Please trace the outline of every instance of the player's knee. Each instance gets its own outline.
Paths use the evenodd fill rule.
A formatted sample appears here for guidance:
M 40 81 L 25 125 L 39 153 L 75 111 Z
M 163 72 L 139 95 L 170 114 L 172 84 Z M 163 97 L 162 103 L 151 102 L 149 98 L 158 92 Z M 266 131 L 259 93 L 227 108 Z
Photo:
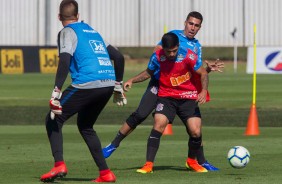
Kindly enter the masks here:
M 53 120 L 51 119 L 50 114 L 49 112 L 46 116 L 45 122 L 46 130 L 49 132 L 56 131 L 60 131 L 61 128 L 62 130 L 63 125 L 64 124 L 58 121 L 57 122 L 57 118 Z
M 201 135 L 201 130 L 199 129 L 193 129 L 195 130 L 190 130 L 189 133 L 190 137 L 200 137 Z
M 154 123 L 154 129 L 158 131 L 163 133 L 165 129 L 167 124 L 165 123 Z
M 82 137 L 86 138 L 85 137 L 96 135 L 96 131 L 91 127 L 82 125 L 81 124 L 77 124 L 78 129 L 80 133 L 82 136 Z
M 133 113 L 132 113 L 126 121 L 129 127 L 133 129 L 134 129 L 139 125 L 145 120 L 147 116 L 141 114 L 136 112 L 135 112 Z

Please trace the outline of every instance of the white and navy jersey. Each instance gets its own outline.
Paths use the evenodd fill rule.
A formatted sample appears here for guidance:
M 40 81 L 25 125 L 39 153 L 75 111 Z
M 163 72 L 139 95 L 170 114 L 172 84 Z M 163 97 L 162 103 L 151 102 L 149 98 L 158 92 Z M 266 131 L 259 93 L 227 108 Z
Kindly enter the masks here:
M 69 53 L 72 57 L 70 65 L 69 70 L 71 74 L 72 82 L 72 86 L 82 89 L 97 88 L 105 87 L 114 86 L 115 78 L 115 73 L 114 68 L 108 54 L 105 43 L 99 33 L 89 26 L 89 25 L 82 22 L 76 22 L 66 26 L 60 33 L 58 39 L 59 53 Z
M 199 62 L 203 63 L 202 62 L 202 49 L 201 45 L 197 39 L 195 38 L 191 39 L 187 37 L 184 33 L 184 30 L 171 30 L 170 33 L 173 33 L 177 35 L 179 39 L 180 46 L 191 50 L 195 53 L 197 54 Z M 158 44 L 158 45 L 162 45 L 161 40 Z

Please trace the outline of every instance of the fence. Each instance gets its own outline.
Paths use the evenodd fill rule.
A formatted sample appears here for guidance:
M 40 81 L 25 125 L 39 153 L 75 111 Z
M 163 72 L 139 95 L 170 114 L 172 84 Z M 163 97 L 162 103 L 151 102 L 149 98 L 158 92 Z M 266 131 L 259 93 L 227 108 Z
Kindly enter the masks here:
M 102 34 L 105 39 L 113 45 L 123 47 L 153 46 L 159 41 L 163 33 L 166 26 L 168 30 L 175 29 L 183 29 L 183 24 L 188 13 L 193 10 L 201 12 L 205 18 L 201 29 L 197 37 L 201 42 L 203 46 L 225 46 L 229 47 L 235 44 L 239 46 L 250 46 L 253 42 L 253 25 L 257 23 L 257 42 L 258 46 L 282 46 L 282 24 L 279 23 L 282 16 L 282 1 L 278 0 L 77 0 L 79 4 L 80 18 L 91 25 Z M 1 26 L 0 45 L 5 46 L 55 46 L 58 31 L 63 28 L 57 17 L 60 0 L 0 0 L 0 22 Z M 234 38 L 230 34 L 236 30 Z

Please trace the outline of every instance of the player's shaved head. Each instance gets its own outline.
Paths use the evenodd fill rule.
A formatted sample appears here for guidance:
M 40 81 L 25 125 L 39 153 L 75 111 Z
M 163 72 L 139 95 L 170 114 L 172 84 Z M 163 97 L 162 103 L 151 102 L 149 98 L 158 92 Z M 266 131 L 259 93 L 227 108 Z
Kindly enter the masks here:
M 62 21 L 69 20 L 73 20 L 77 19 L 78 15 L 78 3 L 74 0 L 63 0 L 60 4 L 60 10 L 59 8 L 60 14 L 59 12 L 60 20 Z

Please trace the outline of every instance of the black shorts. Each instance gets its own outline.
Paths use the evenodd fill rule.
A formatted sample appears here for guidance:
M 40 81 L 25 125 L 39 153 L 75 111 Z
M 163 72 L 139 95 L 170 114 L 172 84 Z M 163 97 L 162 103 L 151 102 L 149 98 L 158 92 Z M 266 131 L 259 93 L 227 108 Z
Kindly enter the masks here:
M 157 104 L 155 111 L 155 114 L 161 114 L 165 115 L 168 119 L 171 124 L 174 120 L 176 113 L 185 125 L 187 121 L 187 120 L 192 117 L 197 117 L 201 118 L 201 115 L 200 110 L 196 101 L 197 100 L 187 99 L 176 99 L 170 98 L 158 97 Z
M 63 123 L 72 116 L 77 113 L 78 114 L 77 119 L 78 126 L 79 125 L 84 124 L 88 126 L 93 126 L 93 125 L 111 97 L 113 92 L 113 87 L 109 87 L 89 89 L 80 89 L 70 86 L 66 89 L 65 89 L 60 100 L 62 107 L 62 114 L 57 116 L 56 117 L 57 122 L 62 123 Z

